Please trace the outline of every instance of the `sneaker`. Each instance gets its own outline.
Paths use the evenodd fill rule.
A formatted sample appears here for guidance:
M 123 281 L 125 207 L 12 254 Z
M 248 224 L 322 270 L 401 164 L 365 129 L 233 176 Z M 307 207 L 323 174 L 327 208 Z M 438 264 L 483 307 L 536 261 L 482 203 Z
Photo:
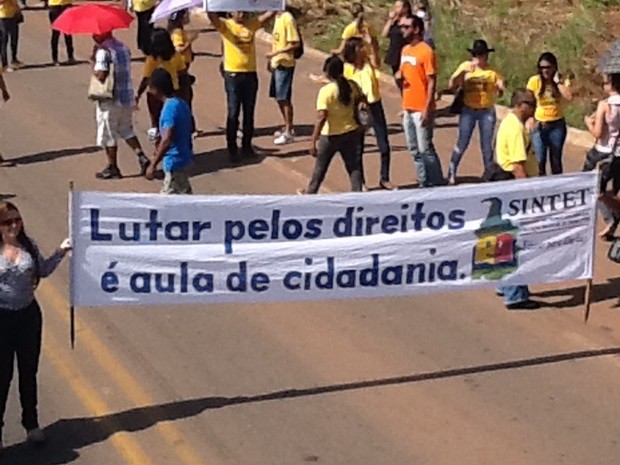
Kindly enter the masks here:
M 103 171 L 96 173 L 96 178 L 99 179 L 107 180 L 112 179 L 118 179 L 122 178 L 122 177 L 121 173 L 118 167 L 114 166 L 107 166 Z
M 52 66 L 56 67 L 60 67 L 61 66 L 60 62 L 56 61 L 53 61 L 52 64 Z
M 151 162 L 145 154 L 141 153 L 138 157 L 138 161 L 140 168 L 140 174 L 141 176 L 145 176 L 147 170 Z
M 27 432 L 27 442 L 34 445 L 40 445 L 44 444 L 46 440 L 46 436 L 44 432 L 39 428 L 34 428 L 36 429 L 32 429 Z
M 284 128 L 275 131 L 273 135 L 275 139 L 281 136 L 286 133 L 286 129 Z M 294 128 L 290 131 L 290 134 L 293 138 L 295 135 L 295 130 Z
M 542 306 L 539 302 L 531 300 L 528 299 L 528 300 L 511 304 L 507 304 L 506 307 L 509 310 L 531 310 L 538 309 Z
M 153 127 L 149 129 L 148 128 L 147 135 L 150 142 L 155 142 L 159 136 L 159 129 L 155 127 Z
M 380 181 L 379 185 L 381 189 L 388 190 L 396 190 L 399 188 L 398 187 L 389 181 Z
M 294 142 L 294 137 L 293 135 L 288 133 L 289 132 L 284 132 L 279 136 L 275 138 L 274 143 L 276 145 L 285 145 Z
M 78 63 L 76 59 L 73 57 L 69 57 L 64 63 L 64 65 L 69 66 L 75 65 Z
M 306 189 L 302 188 L 300 188 L 296 190 L 296 194 L 299 195 L 307 195 Z
M 24 65 L 24 63 L 18 60 L 15 60 L 9 65 L 15 70 L 22 68 Z

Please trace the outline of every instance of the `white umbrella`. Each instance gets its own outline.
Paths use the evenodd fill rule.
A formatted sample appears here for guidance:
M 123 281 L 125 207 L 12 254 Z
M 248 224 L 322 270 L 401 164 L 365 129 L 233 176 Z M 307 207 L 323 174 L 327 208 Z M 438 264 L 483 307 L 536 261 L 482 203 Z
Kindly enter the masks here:
M 185 9 L 190 9 L 195 7 L 199 7 L 203 5 L 203 0 L 164 0 L 159 3 L 155 9 L 151 18 L 151 22 L 155 22 L 161 19 L 167 18 L 176 12 Z

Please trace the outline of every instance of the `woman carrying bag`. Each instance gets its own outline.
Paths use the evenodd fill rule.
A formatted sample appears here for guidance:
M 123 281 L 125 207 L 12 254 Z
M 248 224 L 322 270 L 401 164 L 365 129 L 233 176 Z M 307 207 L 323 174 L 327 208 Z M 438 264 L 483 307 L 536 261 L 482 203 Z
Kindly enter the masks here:
M 495 50 L 490 48 L 485 40 L 474 40 L 472 47 L 468 50 L 471 54 L 471 60 L 463 62 L 451 76 L 448 88 L 453 91 L 460 88 L 463 93 L 463 106 L 460 110 L 459 124 L 457 140 L 451 158 L 448 174 L 449 184 L 455 184 L 458 167 L 463 156 L 468 147 L 477 123 L 480 131 L 480 143 L 484 168 L 485 170 L 493 161 L 493 141 L 496 123 L 495 101 L 497 97 L 503 95 L 505 85 L 503 77 L 489 62 L 489 54 Z

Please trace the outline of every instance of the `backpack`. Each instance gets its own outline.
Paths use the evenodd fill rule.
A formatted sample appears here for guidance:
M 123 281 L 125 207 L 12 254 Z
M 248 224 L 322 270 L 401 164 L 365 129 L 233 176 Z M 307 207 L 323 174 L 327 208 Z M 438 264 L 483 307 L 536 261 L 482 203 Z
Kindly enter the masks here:
M 299 38 L 299 46 L 293 51 L 293 55 L 296 60 L 300 59 L 304 54 L 304 43 L 300 28 L 299 27 L 297 23 L 295 23 L 295 24 Z

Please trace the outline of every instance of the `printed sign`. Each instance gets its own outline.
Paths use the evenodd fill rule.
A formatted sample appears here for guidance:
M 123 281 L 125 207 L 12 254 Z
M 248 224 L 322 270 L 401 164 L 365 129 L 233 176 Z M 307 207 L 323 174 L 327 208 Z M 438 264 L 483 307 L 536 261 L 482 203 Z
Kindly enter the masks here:
M 205 10 L 213 12 L 219 12 L 242 11 L 248 12 L 281 11 L 285 9 L 285 0 L 204 0 L 204 6 Z
M 194 303 L 289 301 L 386 297 L 509 284 L 543 283 L 592 277 L 593 250 L 597 189 L 597 173 L 575 174 L 487 184 L 416 190 L 309 196 L 173 196 L 122 193 L 74 192 L 71 199 L 72 237 L 74 242 L 72 291 L 75 306 L 147 305 L 171 305 Z

